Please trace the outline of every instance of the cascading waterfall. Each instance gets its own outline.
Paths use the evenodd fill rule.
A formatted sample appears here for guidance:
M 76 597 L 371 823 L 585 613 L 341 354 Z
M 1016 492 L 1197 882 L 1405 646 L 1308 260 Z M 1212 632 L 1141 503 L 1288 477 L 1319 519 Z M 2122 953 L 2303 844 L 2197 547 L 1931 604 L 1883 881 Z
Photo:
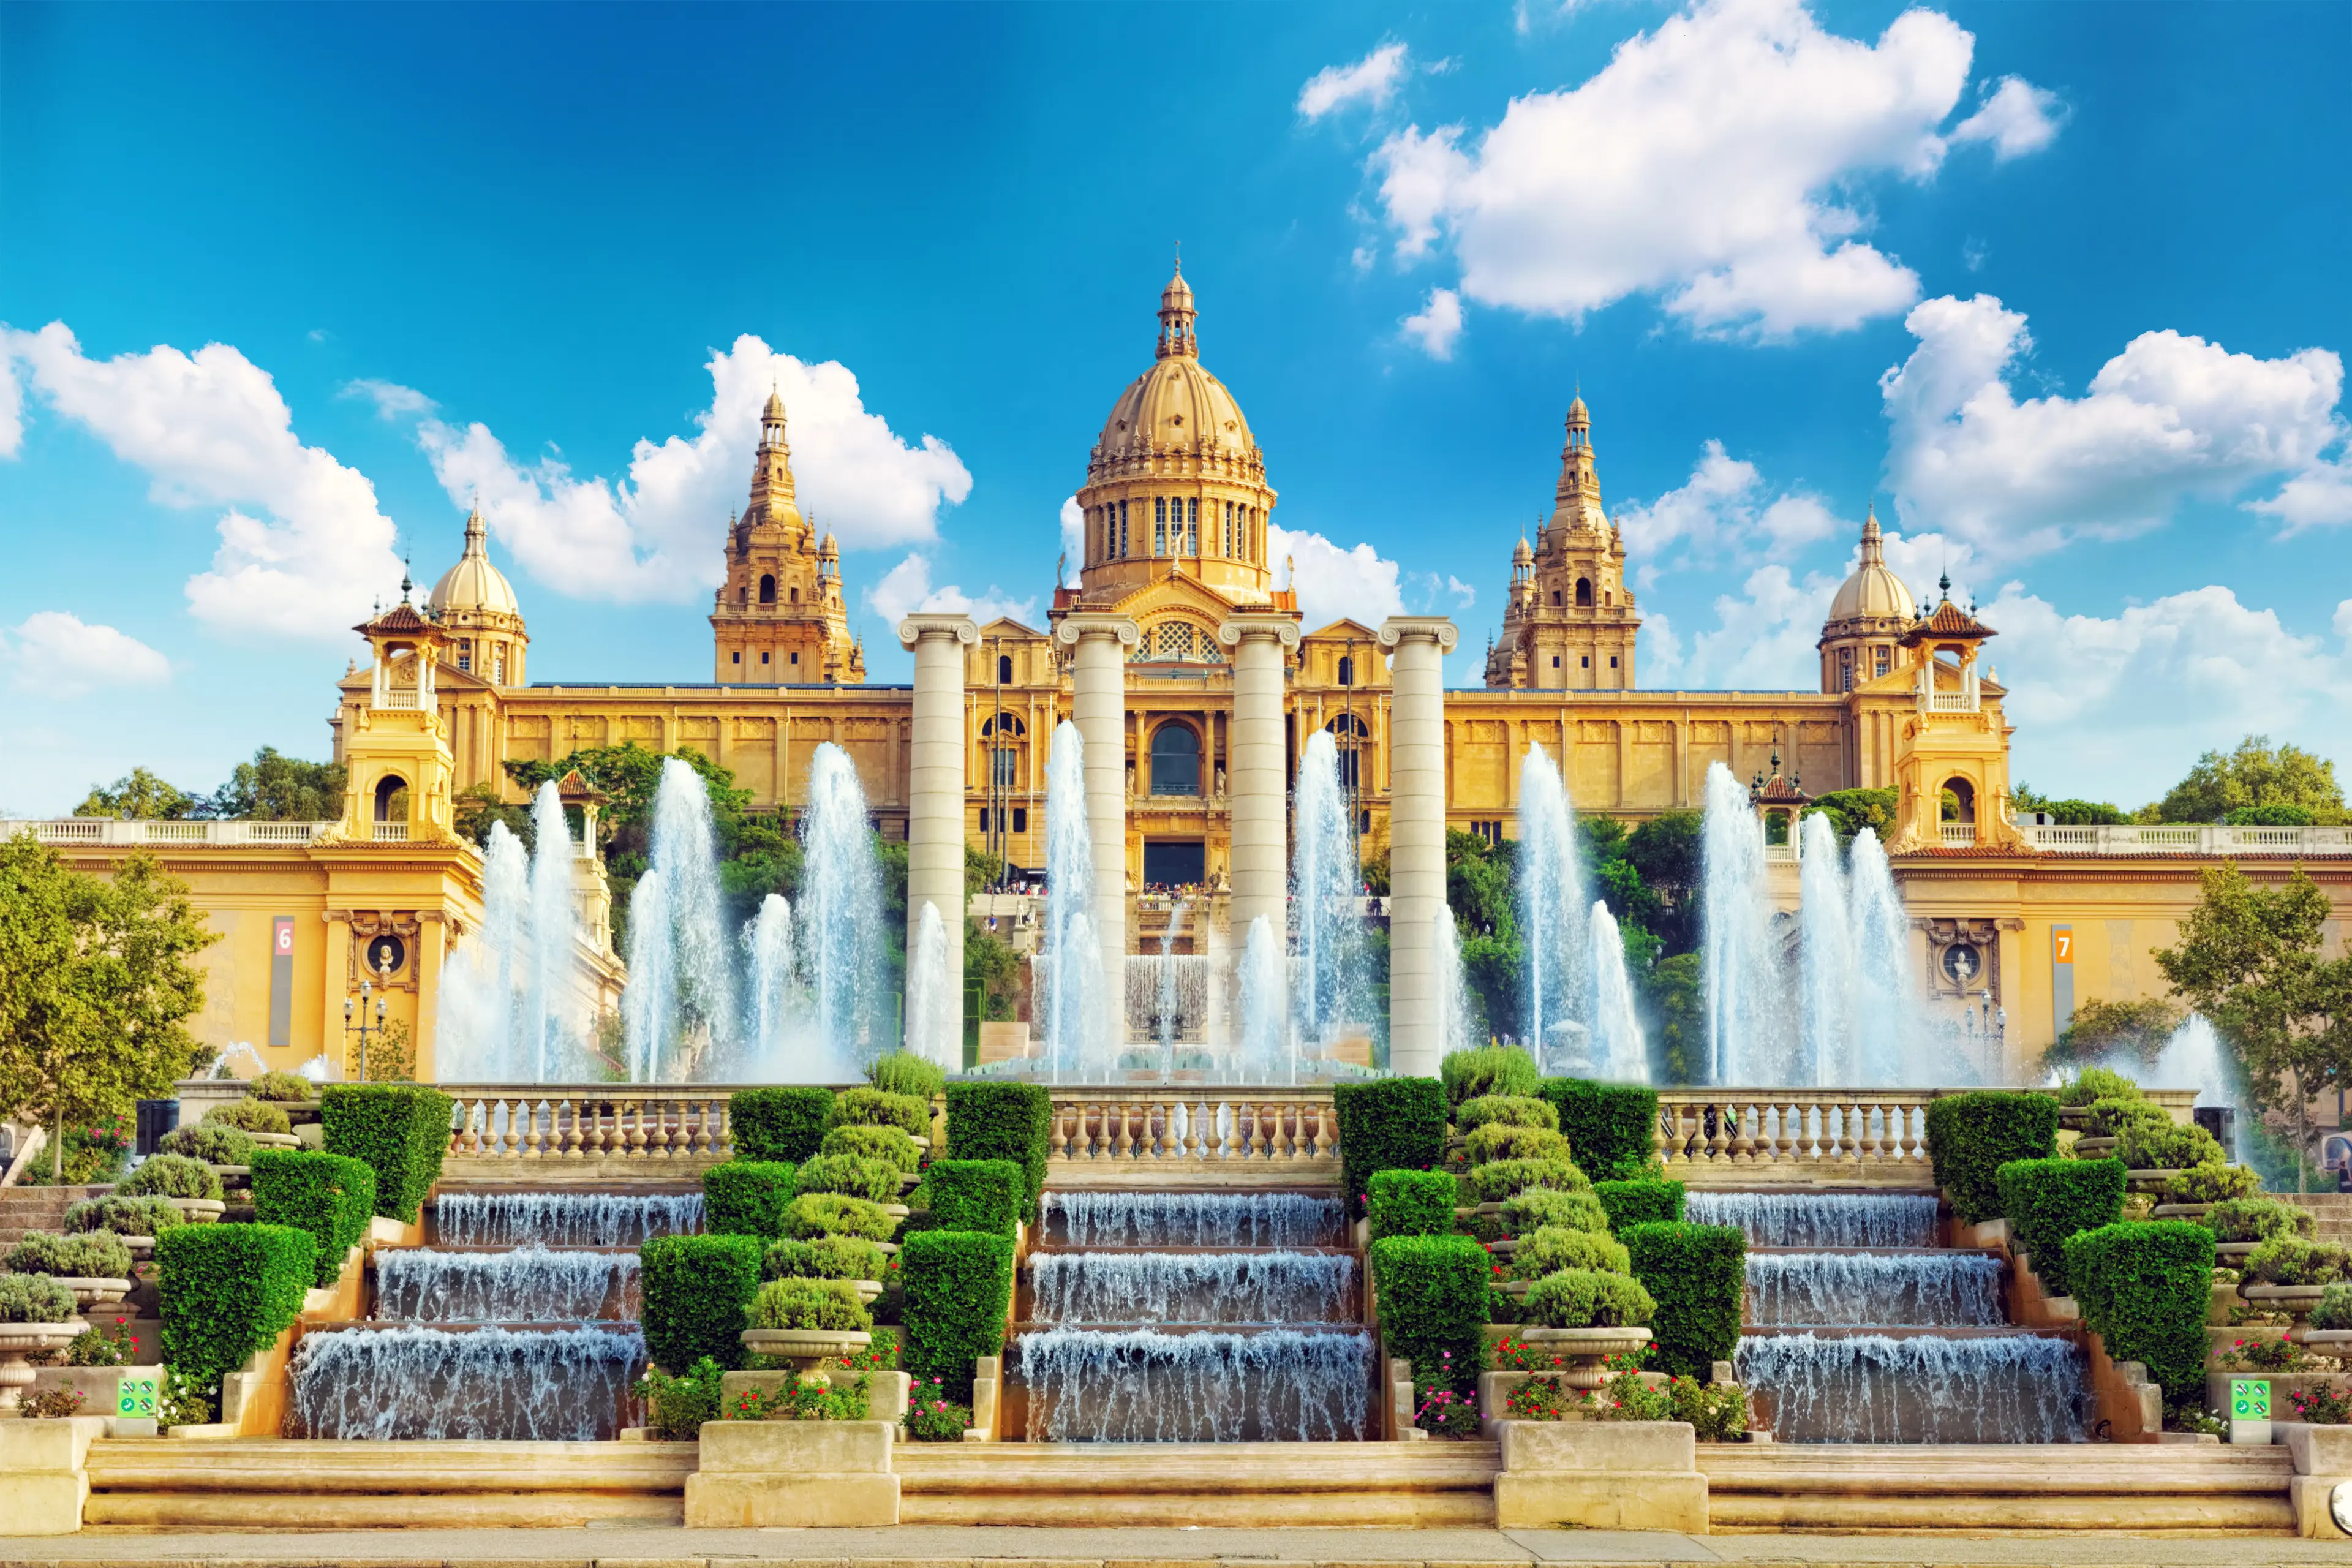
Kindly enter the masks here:
M 1806 1049 L 1812 1064 L 1809 1082 L 1819 1088 L 1859 1083 L 1856 1027 L 1864 1023 L 1855 1005 L 1858 976 L 1850 921 L 1849 879 L 1841 865 L 1836 831 L 1828 816 L 1817 812 L 1805 818 L 1801 828 L 1801 959 Z M 1884 1026 L 1885 1018 L 1870 1021 Z
M 1369 991 L 1367 942 L 1358 903 L 1360 872 L 1348 798 L 1341 783 L 1336 739 L 1328 731 L 1318 731 L 1309 739 L 1298 763 L 1291 887 L 1298 963 L 1292 1000 L 1303 1039 L 1328 1041 L 1342 1024 L 1361 1024 L 1361 1004 Z
M 1345 1233 L 1345 1207 L 1339 1200 L 1286 1192 L 1173 1193 L 1073 1190 L 1046 1192 L 1042 1201 L 1045 1229 L 1057 1243 L 1076 1247 L 1173 1247 L 1291 1248 L 1341 1245 Z
M 908 955 L 906 1033 L 907 1048 L 951 1071 L 963 1064 L 959 1027 L 960 1000 L 950 975 L 946 930 L 937 906 L 927 899 L 921 907 L 913 951 Z
M 798 909 L 801 956 L 807 973 L 817 1048 L 825 1058 L 813 1065 L 825 1078 L 856 1078 L 866 1062 L 885 1050 L 887 946 L 883 929 L 881 879 L 865 794 L 849 755 L 834 742 L 820 742 L 811 757 L 806 804 L 798 821 L 803 867 Z
M 1774 1433 L 1782 1441 L 1880 1443 L 2064 1443 L 2083 1441 L 2087 1405 L 2085 1354 L 2068 1339 L 2023 1333 L 1959 1338 L 1917 1335 L 1788 1333 L 1742 1337 L 1734 1361 L 1738 1380 L 1772 1406 Z
M 1433 916 L 1433 956 L 1439 995 L 1440 1047 L 1443 1053 L 1470 1047 L 1475 1044 L 1468 990 L 1461 952 L 1458 926 L 1451 909 L 1441 906 Z
M 1771 938 L 1772 915 L 1767 897 L 1763 835 L 1746 790 L 1721 762 L 1710 763 L 1706 775 L 1702 832 L 1704 961 L 1710 1076 L 1716 1084 L 1773 1085 L 1788 1082 L 1791 1065 L 1786 1033 L 1785 987 Z
M 614 1438 L 625 1418 L 630 1390 L 645 1363 L 644 1341 L 633 1325 L 525 1331 L 490 1325 L 457 1332 L 424 1326 L 341 1329 L 307 1334 L 292 1362 L 292 1426 L 313 1439 L 581 1441 Z
M 1112 1252 L 1044 1252 L 1035 1257 L 1032 1274 L 1036 1321 L 1066 1326 L 1221 1322 L 1247 1323 L 1337 1323 L 1349 1321 L 1357 1313 L 1356 1259 L 1347 1253 L 1280 1251 L 1211 1253 Z
M 1239 985 L 1240 1026 L 1235 1046 L 1241 1080 L 1269 1084 L 1296 1078 L 1296 1055 L 1289 1043 L 1286 1023 L 1286 967 L 1278 937 L 1268 916 L 1262 914 L 1253 917 L 1244 942 Z
M 1030 1390 L 1028 1438 L 1032 1441 L 1205 1442 L 1358 1440 L 1368 1435 L 1372 1349 L 1369 1334 L 1281 1330 L 1245 1334 L 1203 1331 L 1176 1334 L 1150 1329 L 1110 1333 L 1061 1327 L 1024 1333 L 1019 1340 L 1023 1376 Z
M 1202 1031 L 1210 991 L 1214 979 L 1215 963 L 1208 955 L 1144 952 L 1127 955 L 1123 970 L 1128 1039 L 1158 1042 L 1165 1019 L 1176 1042 L 1198 1037 Z M 1163 1004 L 1172 1001 L 1172 1016 Z
M 446 1251 L 423 1247 L 385 1248 L 375 1253 L 376 1289 L 374 1318 L 412 1321 L 537 1323 L 582 1322 L 602 1319 L 636 1320 L 638 1259 L 634 1253 L 552 1248 L 535 1244 L 506 1251 Z
M 1943 1251 L 1926 1253 L 1752 1253 L 1747 1260 L 1748 1322 L 1758 1325 L 1832 1327 L 1849 1324 L 1889 1326 L 1971 1328 L 1998 1327 L 2005 1322 L 2000 1287 L 2004 1267 L 1998 1258 L 1977 1252 Z
M 1586 1065 L 1590 1017 L 1580 1017 L 1576 1000 L 1586 988 L 1591 950 L 1572 806 L 1558 766 L 1541 746 L 1530 746 L 1523 759 L 1519 782 L 1517 871 L 1516 879 L 1527 960 L 1525 1035 L 1548 1069 Z
M 1751 1246 L 1769 1247 L 1878 1248 L 1918 1248 L 1934 1247 L 1941 1203 L 1935 1194 L 1810 1193 L 1693 1192 L 1685 1199 L 1685 1218 L 1690 1223 L 1742 1229 Z
M 444 1192 L 435 1199 L 432 1210 L 436 1242 L 454 1247 L 520 1247 L 536 1243 L 545 1247 L 634 1247 L 654 1237 L 698 1231 L 704 1220 L 704 1199 L 699 1193 L 615 1194 L 614 1193 L 501 1192 Z
M 1065 720 L 1054 729 L 1047 763 L 1045 924 L 1039 958 L 1033 963 L 1033 1016 L 1044 1020 L 1044 1048 L 1050 1073 L 1057 1081 L 1075 1078 L 1087 1065 L 1090 1045 L 1105 1028 L 1100 955 L 1089 914 L 1094 874 L 1091 837 L 1087 813 L 1082 736 L 1075 723 Z
M 768 893 L 742 936 L 751 974 L 747 1012 L 750 1072 L 762 1078 L 784 1078 L 787 1056 L 806 1016 L 806 997 L 795 963 L 793 914 L 789 901 L 781 894 Z

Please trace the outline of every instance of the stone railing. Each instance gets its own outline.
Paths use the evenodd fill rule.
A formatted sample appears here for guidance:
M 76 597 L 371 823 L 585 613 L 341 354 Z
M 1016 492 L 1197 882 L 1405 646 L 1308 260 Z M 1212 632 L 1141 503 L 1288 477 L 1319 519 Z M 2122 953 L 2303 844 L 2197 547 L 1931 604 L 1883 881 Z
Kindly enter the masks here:
M 71 817 L 62 819 L 0 821 L 0 838 L 28 832 L 43 844 L 58 846 L 177 846 L 306 845 L 336 825 L 327 822 L 227 820 L 122 820 L 101 817 Z
M 1328 1181 L 1338 1173 L 1339 1131 L 1328 1088 L 1171 1087 L 1055 1088 L 1048 1158 L 1070 1178 L 1147 1179 L 1151 1182 L 1259 1183 L 1292 1175 L 1302 1181 Z
M 2027 847 L 2046 852 L 2083 854 L 2138 854 L 2165 853 L 2223 857 L 2247 855 L 2352 856 L 2352 827 L 2241 826 L 2197 825 L 2060 826 L 2017 823 L 2014 829 Z
M 732 1086 L 444 1086 L 441 1090 L 457 1100 L 447 1155 L 456 1160 L 623 1161 L 699 1165 L 729 1157 L 732 1151 L 728 1112 Z
M 1944 822 L 1939 824 L 1941 843 L 1948 847 L 1969 847 L 1975 844 L 1977 837 L 1976 825 L 1972 822 Z

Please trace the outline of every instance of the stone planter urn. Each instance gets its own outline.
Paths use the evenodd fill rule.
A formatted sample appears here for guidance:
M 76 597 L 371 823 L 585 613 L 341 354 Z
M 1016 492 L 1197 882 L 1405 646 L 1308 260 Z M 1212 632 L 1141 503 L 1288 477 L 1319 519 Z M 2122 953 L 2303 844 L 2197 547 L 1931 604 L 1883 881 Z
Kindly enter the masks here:
M 2285 1313 L 2299 1322 L 2315 1310 L 2326 1287 L 2314 1285 L 2303 1286 L 2245 1284 L 2240 1287 L 2240 1296 L 2265 1310 Z
M 257 1148 L 288 1149 L 299 1149 L 303 1146 L 300 1138 L 292 1132 L 279 1133 L 265 1131 L 248 1131 L 245 1135 Z
M 2261 1246 L 2261 1242 L 2219 1242 L 2216 1246 L 2217 1267 L 2235 1268 Z
M 92 1307 L 118 1303 L 125 1299 L 132 1288 L 133 1282 L 126 1279 L 94 1277 L 72 1277 L 52 1276 L 53 1282 L 73 1292 L 78 1309 L 86 1310 Z
M 2104 1157 L 2113 1152 L 2117 1140 L 2113 1137 L 2086 1136 L 2076 1139 L 2073 1146 L 2073 1153 L 2076 1158 L 2093 1159 Z
M 2159 1192 L 2175 1177 L 2182 1173 L 2179 1169 L 2150 1169 L 2147 1170 L 2126 1170 L 2126 1191 L 2143 1193 Z
M 2210 1204 L 2158 1204 L 2152 1211 L 2152 1219 L 2177 1219 L 2191 1221 L 2201 1221 L 2213 1206 Z
M 877 1205 L 886 1215 L 896 1220 L 903 1221 L 908 1217 L 911 1211 L 908 1205 L 893 1204 L 885 1204 Z
M 226 1201 L 215 1199 L 171 1197 L 164 1200 L 179 1210 L 185 1220 L 191 1223 L 208 1223 L 219 1221 L 226 1209 Z
M 824 1363 L 869 1345 L 873 1337 L 869 1331 L 786 1329 L 751 1329 L 741 1331 L 740 1341 L 751 1352 L 790 1360 L 803 1383 L 830 1386 Z
M 1651 1331 L 1645 1327 L 1615 1328 L 1606 1327 L 1556 1328 L 1530 1327 L 1519 1329 L 1515 1336 L 1531 1348 L 1567 1358 L 1563 1380 L 1568 1387 L 1589 1391 L 1601 1387 L 1607 1376 L 1602 1364 L 1610 1357 L 1641 1350 L 1652 1341 Z
M 2342 1361 L 2352 1356 L 2352 1331 L 2337 1330 L 2291 1330 L 2288 1337 L 2315 1354 L 2327 1356 Z
M 79 1319 L 58 1323 L 0 1323 L 0 1418 L 16 1416 L 23 1390 L 34 1384 L 36 1373 L 27 1358 L 33 1353 L 63 1351 L 89 1326 Z

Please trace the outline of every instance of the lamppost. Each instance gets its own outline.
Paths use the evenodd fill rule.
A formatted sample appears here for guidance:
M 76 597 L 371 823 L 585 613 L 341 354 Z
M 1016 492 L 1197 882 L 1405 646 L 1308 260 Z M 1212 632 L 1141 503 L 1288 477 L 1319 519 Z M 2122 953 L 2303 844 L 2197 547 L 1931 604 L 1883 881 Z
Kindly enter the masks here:
M 359 1047 L 359 1082 L 368 1082 L 367 1065 L 368 1046 L 372 1037 L 380 1039 L 386 1030 L 386 1001 L 384 995 L 373 994 L 373 983 L 363 978 L 356 1005 L 352 998 L 346 996 L 344 1010 L 347 1039 L 356 1034 Z M 391 965 L 388 957 L 382 962 L 379 973 L 388 984 Z M 373 1023 L 370 1019 L 369 999 L 373 994 Z

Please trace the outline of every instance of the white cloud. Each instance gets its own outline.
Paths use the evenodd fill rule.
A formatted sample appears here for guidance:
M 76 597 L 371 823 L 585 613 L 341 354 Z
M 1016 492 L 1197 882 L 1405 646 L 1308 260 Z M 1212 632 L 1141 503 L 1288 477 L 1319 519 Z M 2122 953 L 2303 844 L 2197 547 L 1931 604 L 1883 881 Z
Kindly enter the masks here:
M 1292 567 L 1276 572 L 1277 585 L 1297 589 L 1305 629 L 1312 631 L 1340 618 L 1350 618 L 1375 628 L 1387 617 L 1405 614 L 1400 564 L 1382 557 L 1367 542 L 1344 549 L 1319 533 L 1289 531 L 1268 524 L 1270 559 L 1293 563 Z
M 1785 553 L 1851 529 L 1858 538 L 1859 525 L 1843 522 L 1818 495 L 1791 491 L 1769 496 L 1760 473 L 1754 464 L 1728 456 L 1719 440 L 1708 439 L 1686 483 L 1647 504 L 1631 503 L 1620 508 L 1613 519 L 1624 534 L 1628 553 L 1650 567 L 1663 566 L 1671 553 L 1685 561 Z
M 1925 300 L 1905 318 L 1919 346 L 1880 383 L 1891 427 L 1888 464 L 1906 525 L 1948 531 L 1990 556 L 2018 556 L 2053 549 L 2077 534 L 2113 541 L 2158 526 L 2189 494 L 2226 497 L 2273 475 L 2304 473 L 2344 431 L 2335 411 L 2344 379 L 2339 356 L 2316 348 L 2266 361 L 2168 330 L 2143 333 L 2099 370 L 2084 397 L 2014 398 L 2007 376 L 2032 346 L 2025 318 L 1989 295 Z M 2329 479 L 2321 467 L 2308 483 L 2258 505 L 2298 526 L 2324 516 Z
M 1364 58 L 1350 65 L 1324 68 L 1303 86 L 1296 108 L 1302 119 L 1312 121 L 1341 107 L 1357 102 L 1369 102 L 1374 109 L 1385 108 L 1407 66 L 1407 46 L 1392 41 L 1380 47 Z
M 1036 597 L 1013 599 L 993 584 L 975 598 L 952 584 L 935 588 L 930 585 L 930 561 L 921 553 L 910 553 L 863 595 L 868 610 L 893 626 L 908 614 L 917 612 L 965 614 L 982 626 L 1003 616 L 1037 627 Z
M 2336 634 L 2352 642 L 2352 597 L 2339 603 L 2333 616 L 2332 626 Z
M 1895 18 L 1874 45 L 1824 32 L 1799 0 L 1705 0 L 1619 47 L 1610 64 L 1578 88 L 1514 99 L 1496 125 L 1473 136 L 1460 124 L 1391 135 L 1370 159 L 1400 258 L 1411 260 L 1447 239 L 1462 269 L 1461 290 L 1477 302 L 1575 319 L 1633 292 L 1654 291 L 1694 330 L 1781 336 L 1805 329 L 1844 330 L 1909 305 L 1919 294 L 1916 275 L 1860 237 L 1870 222 L 1854 184 L 1878 171 L 1925 180 L 1937 170 L 1948 144 L 1939 128 L 1959 101 L 1973 52 L 1973 37 L 1940 13 L 1915 8 Z M 1994 96 L 2013 150 L 2028 132 L 2016 109 L 2024 83 Z
M 1059 519 L 1064 560 L 1063 564 L 1064 581 L 1057 586 L 1073 587 L 1079 585 L 1086 557 L 1085 520 L 1084 512 L 1074 495 L 1066 499 L 1060 507 Z
M 348 398 L 363 398 L 373 402 L 380 417 L 388 421 L 425 413 L 437 406 L 433 400 L 421 392 L 389 381 L 373 378 L 359 378 L 343 384 L 337 395 Z
M 1742 584 L 1742 595 L 1720 595 L 1713 603 L 1717 625 L 1691 637 L 1686 657 L 1670 629 L 1662 633 L 1642 678 L 1643 686 L 1670 684 L 1689 689 L 1819 690 L 1819 657 L 1816 647 L 1831 600 L 1843 577 L 1813 573 L 1799 581 L 1784 564 L 1771 563 L 1757 567 Z
M 834 532 L 845 552 L 929 542 L 936 537 L 939 510 L 967 499 L 972 478 L 951 448 L 932 436 L 910 445 L 864 406 L 856 375 L 835 361 L 808 364 L 746 333 L 708 361 L 715 392 L 709 407 L 695 415 L 696 435 L 635 443 L 625 479 L 578 478 L 560 458 L 518 462 L 487 426 L 424 420 L 418 433 L 444 489 L 459 507 L 479 501 L 490 528 L 533 576 L 565 594 L 620 602 L 687 600 L 718 582 L 726 520 L 744 503 L 763 406 L 772 386 L 784 399 L 799 506 L 821 531 Z
M 2332 462 L 2317 462 L 2287 481 L 2275 497 L 2248 503 L 2248 510 L 2275 517 L 2283 522 L 2282 536 L 2290 536 L 2309 528 L 2352 523 L 2352 456 Z
M 22 391 L 16 377 L 12 358 L 5 352 L 0 352 L 0 458 L 14 458 L 20 449 L 23 432 Z
M 1459 295 L 1452 289 L 1433 288 L 1423 310 L 1402 319 L 1400 325 L 1431 357 L 1443 361 L 1451 361 L 1454 342 L 1463 331 L 1464 320 Z
M 89 428 L 120 458 L 149 472 L 152 500 L 172 507 L 226 506 L 211 570 L 190 578 L 185 589 L 194 614 L 221 631 L 339 637 L 400 577 L 393 522 L 380 511 L 371 481 L 321 448 L 301 445 L 291 430 L 291 413 L 268 375 L 229 344 L 209 343 L 192 355 L 166 345 L 103 361 L 89 359 L 63 322 L 53 322 L 36 333 L 0 329 L 0 349 L 29 367 L 33 389 L 61 415 Z
M 62 698 L 79 697 L 95 689 L 163 684 L 171 679 L 170 663 L 160 652 L 110 626 L 87 624 L 70 613 L 46 610 L 33 614 L 0 640 L 0 660 L 8 667 L 12 686 L 26 693 Z
M 1988 142 L 1992 144 L 1997 163 L 2045 149 L 2055 138 L 2068 113 L 2054 93 L 2035 87 L 2015 75 L 2004 77 L 1988 91 L 1981 109 L 1954 128 L 1950 139 L 1957 143 Z
M 1475 605 L 1476 598 L 1476 591 L 1474 585 L 1463 582 L 1449 574 L 1445 578 L 1445 590 L 1455 598 L 1458 609 L 1466 610 Z

